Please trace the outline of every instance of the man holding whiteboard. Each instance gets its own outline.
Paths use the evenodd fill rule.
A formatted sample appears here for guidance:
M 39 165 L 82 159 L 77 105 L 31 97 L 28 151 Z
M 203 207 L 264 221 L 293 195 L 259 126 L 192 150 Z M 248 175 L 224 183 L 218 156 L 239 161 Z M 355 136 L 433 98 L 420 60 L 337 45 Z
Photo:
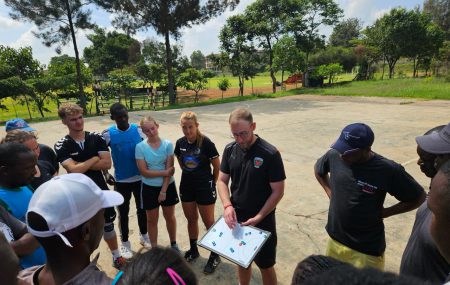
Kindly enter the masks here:
M 238 222 L 243 226 L 254 226 L 272 233 L 270 237 L 256 256 L 254 260 L 261 272 L 264 285 L 278 284 L 275 270 L 277 237 L 276 232 L 275 210 L 276 206 L 284 194 L 284 182 L 286 178 L 283 163 L 279 151 L 273 146 L 253 133 L 256 125 L 249 110 L 241 108 L 233 111 L 229 117 L 230 128 L 235 141 L 226 146 L 223 155 L 217 184 L 219 195 L 223 204 L 225 221 L 229 228 L 234 228 Z M 246 285 L 250 283 L 252 273 L 251 268 L 238 267 L 238 273 L 240 285 Z M 231 184 L 230 189 L 228 185 L 231 177 Z

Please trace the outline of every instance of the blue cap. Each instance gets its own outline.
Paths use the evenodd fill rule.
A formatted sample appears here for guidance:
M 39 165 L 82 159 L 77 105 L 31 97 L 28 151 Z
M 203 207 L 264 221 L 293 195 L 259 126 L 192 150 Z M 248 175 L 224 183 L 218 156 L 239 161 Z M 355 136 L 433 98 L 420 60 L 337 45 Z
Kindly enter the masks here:
M 374 133 L 368 125 L 361 123 L 355 123 L 346 126 L 342 131 L 340 137 L 336 141 L 331 147 L 339 152 L 339 153 L 344 154 L 354 151 L 372 146 L 374 139 Z
M 6 132 L 18 129 L 25 131 L 35 131 L 35 129 L 30 127 L 27 122 L 23 119 L 19 118 L 15 118 L 17 119 L 10 120 L 6 122 L 5 129 Z

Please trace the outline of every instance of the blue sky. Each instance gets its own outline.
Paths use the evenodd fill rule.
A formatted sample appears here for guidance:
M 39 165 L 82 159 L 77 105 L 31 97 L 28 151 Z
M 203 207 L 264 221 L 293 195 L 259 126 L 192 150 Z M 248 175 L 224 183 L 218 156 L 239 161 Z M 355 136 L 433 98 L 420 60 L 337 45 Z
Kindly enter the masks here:
M 41 44 L 39 40 L 31 32 L 37 30 L 35 26 L 28 22 L 21 22 L 13 21 L 9 16 L 9 8 L 5 6 L 4 2 L 0 0 L 0 45 L 10 46 L 16 48 L 27 46 L 31 46 L 33 50 L 33 56 L 43 64 L 47 64 L 52 56 L 57 55 L 53 48 L 48 48 Z M 218 35 L 221 28 L 224 24 L 227 17 L 242 12 L 251 3 L 256 0 L 241 0 L 239 6 L 233 11 L 227 11 L 220 16 L 204 24 L 195 26 L 191 28 L 182 30 L 182 36 L 179 42 L 183 47 L 184 54 L 188 56 L 195 50 L 199 50 L 206 55 L 219 50 L 219 44 Z M 423 0 L 337 0 L 337 2 L 344 11 L 344 18 L 357 17 L 361 19 L 364 25 L 370 25 L 379 17 L 393 8 L 401 6 L 410 9 L 423 4 Z M 109 30 L 114 30 L 110 23 L 112 16 L 106 12 L 96 10 L 92 16 L 92 20 L 100 26 Z M 81 54 L 84 47 L 89 46 L 90 42 L 86 37 L 86 31 L 78 31 L 77 36 L 78 46 Z M 139 40 L 143 40 L 146 38 L 158 38 L 152 29 L 134 36 Z M 72 43 L 63 48 L 62 52 L 74 56 Z M 321 29 L 321 33 L 329 36 L 331 29 L 326 27 Z

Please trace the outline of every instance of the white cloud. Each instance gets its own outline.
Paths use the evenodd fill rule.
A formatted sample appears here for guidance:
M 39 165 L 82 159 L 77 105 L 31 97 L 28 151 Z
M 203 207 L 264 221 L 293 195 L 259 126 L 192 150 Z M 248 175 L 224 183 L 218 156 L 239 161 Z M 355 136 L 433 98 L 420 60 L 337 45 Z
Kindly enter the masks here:
M 390 7 L 388 8 L 376 10 L 372 12 L 372 16 L 375 20 L 382 17 L 384 15 L 389 13 L 392 8 Z
M 2 15 L 0 15 L 0 29 L 12 28 L 16 28 L 21 26 L 23 25 L 21 22 L 17 21 L 14 20 L 9 17 L 6 17 Z
M 218 36 L 219 36 L 220 30 L 224 25 L 228 17 L 238 14 L 243 12 L 248 5 L 256 0 L 242 0 L 234 11 L 227 10 L 221 15 L 217 17 L 212 19 L 204 24 L 194 26 L 191 28 L 186 28 L 182 30 L 182 35 L 181 40 L 183 47 L 183 51 L 186 56 L 190 56 L 194 50 L 200 50 L 205 55 L 215 52 L 219 52 L 220 42 Z

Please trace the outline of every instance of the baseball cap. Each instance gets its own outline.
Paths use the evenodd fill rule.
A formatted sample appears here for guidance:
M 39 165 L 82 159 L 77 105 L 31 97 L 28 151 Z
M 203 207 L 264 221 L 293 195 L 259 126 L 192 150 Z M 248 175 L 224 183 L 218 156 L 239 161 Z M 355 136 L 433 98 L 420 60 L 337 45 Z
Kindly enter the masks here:
M 374 140 L 374 134 L 370 127 L 363 123 L 354 123 L 346 126 L 342 131 L 340 136 L 331 146 L 331 148 L 336 149 L 339 153 L 344 154 L 364 148 L 369 147 L 373 144 Z
M 27 213 L 27 227 L 29 232 L 33 235 L 39 237 L 49 237 L 57 235 L 62 239 L 67 246 L 73 247 L 63 233 L 67 231 L 75 228 L 91 219 L 100 210 L 104 208 L 113 207 L 122 204 L 124 200 L 123 196 L 117 192 L 102 190 L 86 175 L 78 173 L 72 173 L 55 177 L 41 185 L 35 192 L 30 201 Z M 33 225 L 28 220 L 28 213 L 32 212 L 38 214 L 44 218 L 48 226 L 49 230 L 45 231 L 41 231 L 33 229 Z
M 20 118 L 15 118 L 17 119 L 13 119 L 6 122 L 5 129 L 6 132 L 18 129 L 20 129 L 24 131 L 35 131 L 35 129 L 30 127 L 26 121 L 24 119 Z
M 450 123 L 443 128 L 438 132 L 433 132 L 427 135 L 420 136 L 416 137 L 416 141 L 420 148 L 429 153 L 434 154 L 446 154 L 450 153 Z

